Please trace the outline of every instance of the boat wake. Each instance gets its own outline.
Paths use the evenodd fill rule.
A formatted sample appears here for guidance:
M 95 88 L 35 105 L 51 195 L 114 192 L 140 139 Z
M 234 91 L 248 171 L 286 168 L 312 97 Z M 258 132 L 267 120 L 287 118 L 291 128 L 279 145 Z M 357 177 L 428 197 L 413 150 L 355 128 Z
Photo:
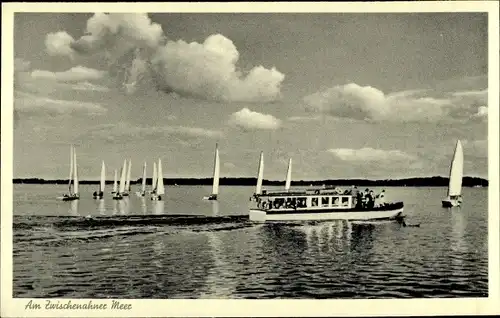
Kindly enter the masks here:
M 167 235 L 183 232 L 206 232 L 238 230 L 256 225 L 248 221 L 248 216 L 220 216 L 214 217 L 186 215 L 129 215 L 127 216 L 110 216 L 106 217 L 100 216 L 86 217 L 74 216 L 33 216 L 27 217 L 15 216 L 13 225 L 14 239 L 17 243 L 29 242 L 42 244 L 57 245 L 67 240 L 79 240 L 88 241 L 120 236 L 143 235 L 159 233 Z

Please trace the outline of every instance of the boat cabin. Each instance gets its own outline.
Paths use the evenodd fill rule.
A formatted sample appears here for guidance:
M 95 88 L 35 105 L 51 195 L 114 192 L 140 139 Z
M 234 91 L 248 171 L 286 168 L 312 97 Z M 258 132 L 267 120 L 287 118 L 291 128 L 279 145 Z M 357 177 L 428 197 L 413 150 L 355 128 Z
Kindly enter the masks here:
M 259 209 L 270 210 L 293 209 L 297 210 L 304 209 L 312 209 L 316 210 L 327 209 L 350 209 L 354 207 L 354 197 L 350 194 L 340 194 L 334 191 L 325 190 L 310 190 L 299 192 L 279 192 L 271 193 L 263 192 L 263 194 L 257 196 L 257 206 Z

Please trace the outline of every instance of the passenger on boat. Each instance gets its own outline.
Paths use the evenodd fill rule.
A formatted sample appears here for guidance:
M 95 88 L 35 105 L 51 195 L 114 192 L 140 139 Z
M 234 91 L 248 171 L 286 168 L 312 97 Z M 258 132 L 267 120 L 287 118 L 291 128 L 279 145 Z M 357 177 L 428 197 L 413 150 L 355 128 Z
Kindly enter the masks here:
M 375 203 L 375 198 L 374 193 L 371 189 L 370 192 L 368 194 L 367 208 L 370 209 L 372 209 L 374 207 Z
M 376 197 L 376 206 L 384 206 L 385 204 L 385 190 L 382 190 L 381 193 L 379 193 Z
M 363 206 L 363 194 L 361 192 L 357 191 L 356 196 L 356 201 L 355 205 L 357 209 L 361 209 Z

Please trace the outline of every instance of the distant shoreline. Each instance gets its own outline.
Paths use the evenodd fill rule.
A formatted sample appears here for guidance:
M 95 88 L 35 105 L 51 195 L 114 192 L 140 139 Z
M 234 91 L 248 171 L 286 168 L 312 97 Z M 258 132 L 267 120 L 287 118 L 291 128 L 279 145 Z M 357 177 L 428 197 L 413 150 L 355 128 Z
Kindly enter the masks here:
M 388 186 L 427 187 L 431 186 L 444 187 L 448 186 L 449 178 L 435 176 L 433 177 L 422 177 L 399 179 L 371 180 L 367 179 L 339 179 L 317 180 L 298 180 L 292 181 L 292 186 L 320 186 L 324 185 L 329 186 Z M 164 178 L 164 185 L 212 185 L 212 178 Z M 256 178 L 236 177 L 231 177 L 227 178 L 220 178 L 220 186 L 254 186 L 256 183 Z M 47 180 L 39 178 L 13 178 L 13 184 L 67 184 L 68 180 L 58 179 L 60 180 Z M 482 178 L 465 176 L 463 179 L 463 187 L 473 187 L 475 186 L 488 187 L 488 180 Z M 284 186 L 285 181 L 263 180 L 263 186 Z M 79 184 L 99 184 L 99 180 L 81 180 Z M 142 177 L 134 181 L 130 184 L 142 184 Z M 147 177 L 146 184 L 151 185 L 152 179 Z M 106 184 L 113 184 L 112 180 L 106 180 Z

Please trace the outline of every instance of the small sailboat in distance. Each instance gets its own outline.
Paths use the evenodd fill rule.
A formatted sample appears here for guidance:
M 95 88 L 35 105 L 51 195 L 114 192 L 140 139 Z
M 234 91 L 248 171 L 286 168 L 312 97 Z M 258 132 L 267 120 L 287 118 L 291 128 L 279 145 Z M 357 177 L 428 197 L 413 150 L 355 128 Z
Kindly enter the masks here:
M 114 171 L 114 176 L 113 191 L 110 193 L 113 194 L 113 195 L 117 193 L 118 189 L 118 174 L 116 168 Z
M 70 148 L 70 171 L 68 187 L 68 194 L 64 194 L 63 196 L 58 197 L 59 200 L 68 201 L 76 200 L 79 199 L 78 178 L 76 158 L 76 152 L 73 145 L 71 145 Z
M 156 193 L 157 181 L 157 169 L 156 162 L 154 162 L 153 165 L 153 169 L 152 184 L 150 192 L 152 195 Z
M 123 193 L 121 194 L 124 196 L 128 196 L 131 190 L 131 185 L 130 187 L 131 179 L 131 160 L 129 159 L 128 163 L 126 179 L 125 184 L 125 188 Z
M 257 182 L 254 195 L 252 197 L 250 200 L 255 199 L 256 201 L 258 194 L 259 196 L 262 192 L 263 175 L 264 167 L 264 158 L 263 151 L 261 151 L 260 156 L 258 172 Z
M 144 197 L 146 193 L 146 172 L 147 164 L 148 163 L 144 162 L 143 169 L 142 182 L 142 186 L 141 191 L 137 191 L 136 194 L 136 195 L 140 197 Z
M 285 184 L 285 190 L 288 191 L 289 191 L 291 185 L 291 181 L 292 165 L 292 158 L 290 158 L 289 161 L 287 173 Z
M 219 187 L 220 164 L 219 159 L 218 144 L 216 144 L 215 155 L 214 161 L 213 182 L 212 193 L 210 196 L 206 196 L 202 199 L 207 200 L 217 200 Z
M 123 194 L 125 191 L 126 172 L 126 160 L 124 160 L 123 166 L 121 169 L 121 173 L 119 185 L 119 190 L 113 197 L 113 199 L 117 200 L 121 200 L 123 198 Z
M 442 207 L 451 207 L 460 206 L 462 202 L 461 189 L 462 191 L 463 167 L 464 162 L 463 153 L 463 149 L 460 140 L 458 140 L 455 149 L 453 157 L 450 168 L 449 179 L 449 183 L 447 196 L 442 202 Z
M 99 187 L 99 191 L 95 191 L 93 194 L 93 198 L 96 199 L 98 198 L 101 199 L 103 198 L 105 185 L 105 165 L 103 160 L 102 162 L 101 169 L 100 182 Z
M 151 200 L 161 201 L 162 199 L 162 195 L 164 195 L 165 191 L 164 186 L 162 168 L 161 159 L 158 159 L 158 172 L 156 189 L 155 193 L 152 195 Z

